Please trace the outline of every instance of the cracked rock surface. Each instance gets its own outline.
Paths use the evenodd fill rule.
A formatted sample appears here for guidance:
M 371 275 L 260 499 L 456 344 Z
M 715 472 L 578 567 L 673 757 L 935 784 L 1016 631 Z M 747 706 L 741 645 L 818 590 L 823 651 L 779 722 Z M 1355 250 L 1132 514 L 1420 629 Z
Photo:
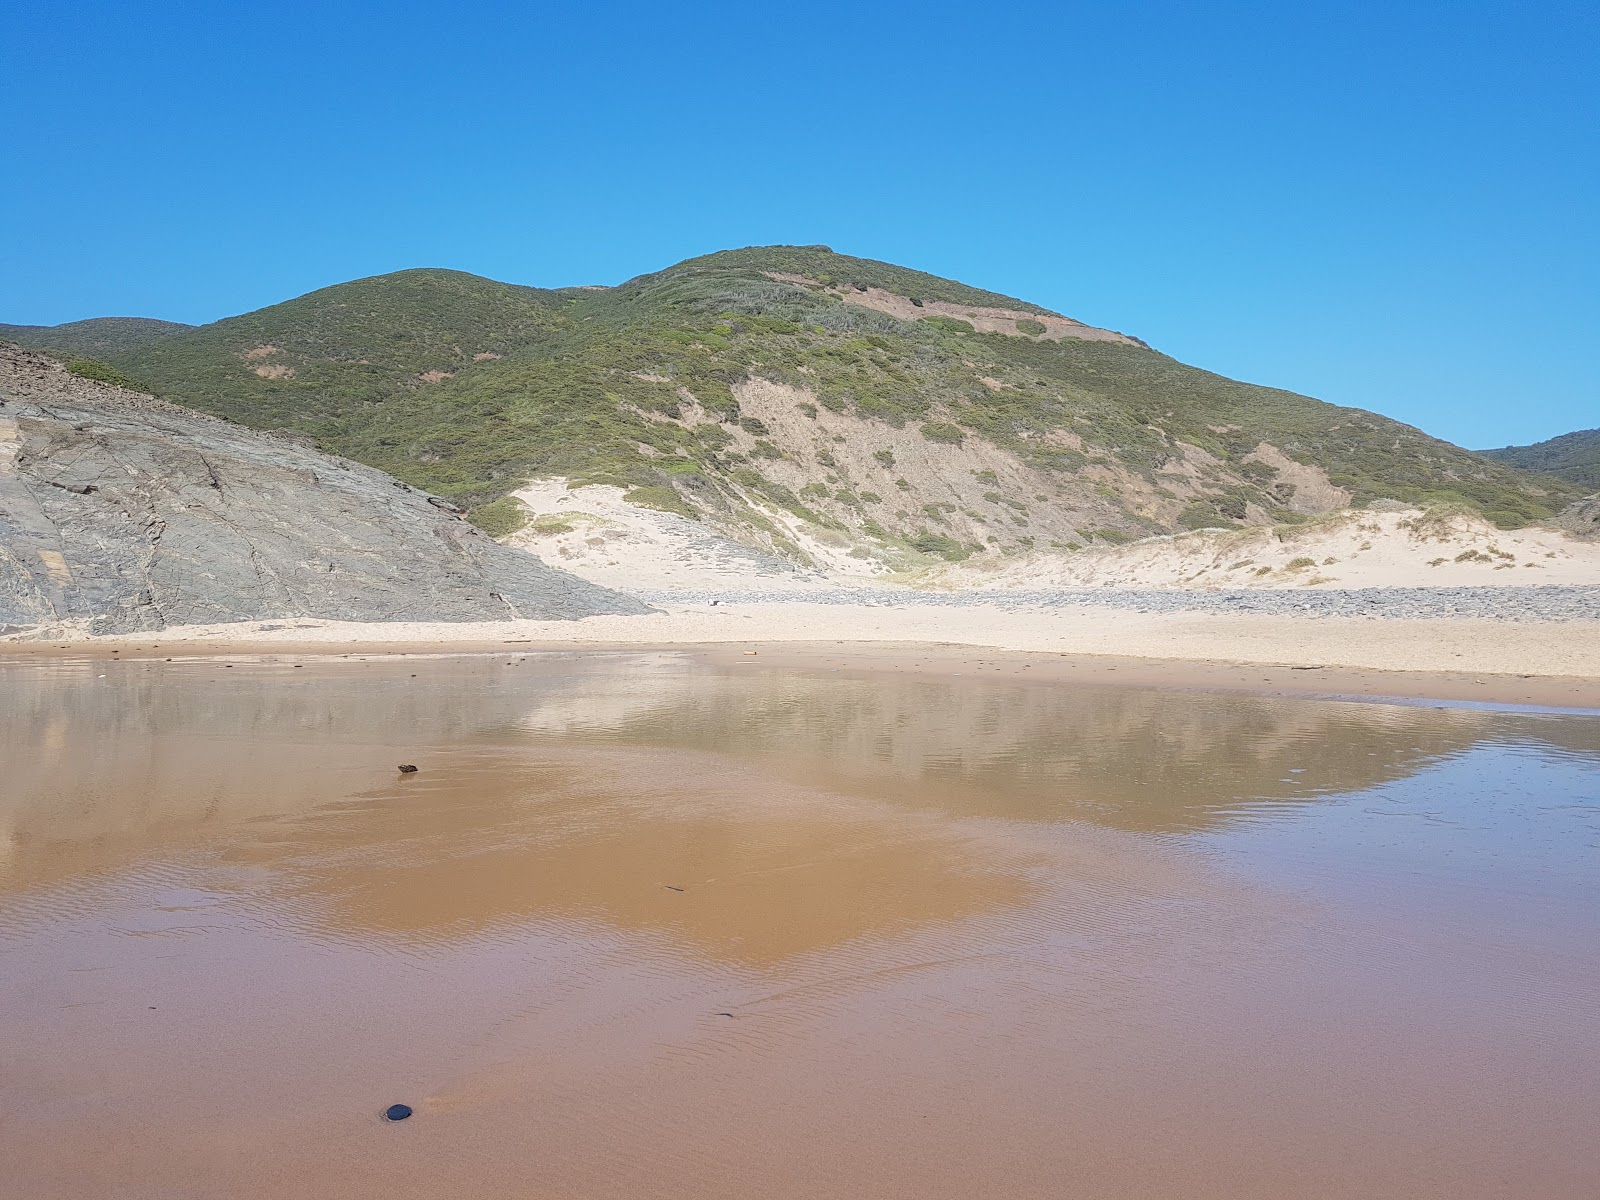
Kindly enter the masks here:
M 346 621 L 475 621 L 514 617 L 554 619 L 649 611 L 641 602 L 548 566 L 527 552 L 502 546 L 428 496 L 376 470 L 128 391 L 74 376 L 49 358 L 0 343 L 0 632 L 71 627 L 94 633 L 153 631 L 172 625 L 299 617 Z

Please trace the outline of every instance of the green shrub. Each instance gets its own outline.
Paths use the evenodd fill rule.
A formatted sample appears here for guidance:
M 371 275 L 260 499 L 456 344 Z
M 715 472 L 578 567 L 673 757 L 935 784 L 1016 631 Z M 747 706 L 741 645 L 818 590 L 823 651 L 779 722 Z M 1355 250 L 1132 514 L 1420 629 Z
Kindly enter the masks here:
M 1178 526 L 1189 531 L 1204 528 L 1227 528 L 1231 523 L 1218 512 L 1214 505 L 1206 502 L 1196 502 L 1189 505 L 1177 518 Z
M 939 315 L 932 315 L 922 318 L 925 324 L 944 332 L 960 334 L 970 334 L 976 331 L 971 323 L 955 318 Z
M 928 422 L 921 425 L 921 432 L 924 437 L 931 441 L 944 444 L 959 444 L 963 442 L 965 437 L 964 431 L 956 425 L 946 422 Z
M 635 487 L 623 496 L 626 501 L 636 505 L 683 516 L 696 520 L 700 520 L 700 513 L 672 486 L 657 485 Z
M 151 394 L 150 388 L 114 367 L 94 359 L 86 358 L 73 358 L 66 363 L 67 370 L 80 377 L 137 392 Z
M 1032 336 L 1038 336 L 1047 332 L 1047 327 L 1040 322 L 1030 319 L 1018 319 L 1015 323 L 1019 332 Z
M 1238 464 L 1235 468 L 1239 475 L 1253 483 L 1262 484 L 1270 482 L 1278 476 L 1279 470 L 1259 461 L 1250 461 Z
M 1098 528 L 1081 531 L 1091 537 L 1115 545 L 1125 544 L 1133 540 L 1132 535 L 1120 530 L 1112 528 Z
M 553 536 L 573 532 L 577 527 L 573 522 L 558 514 L 548 513 L 542 514 L 531 521 L 528 526 L 531 531 L 542 536 Z
M 947 536 L 924 529 L 910 539 L 908 544 L 915 549 L 924 553 L 934 554 L 953 562 L 962 560 L 970 556 L 971 551 L 959 542 Z
M 469 509 L 467 519 L 492 537 L 501 538 L 522 529 L 528 522 L 528 512 L 522 502 L 509 495 L 500 499 Z

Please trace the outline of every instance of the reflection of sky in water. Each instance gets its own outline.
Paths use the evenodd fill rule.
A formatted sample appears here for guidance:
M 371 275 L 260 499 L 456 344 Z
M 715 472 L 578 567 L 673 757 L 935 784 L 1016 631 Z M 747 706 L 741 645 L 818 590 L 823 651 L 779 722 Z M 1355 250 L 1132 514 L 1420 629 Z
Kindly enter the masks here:
M 1556 755 L 1600 756 L 1600 719 L 1502 714 L 1479 707 L 1412 705 L 1055 684 L 746 670 L 706 672 L 663 657 L 644 663 L 601 665 L 577 697 L 553 690 L 521 721 L 522 730 L 538 737 L 711 750 L 755 760 L 784 777 L 850 789 L 959 815 L 1035 820 L 1086 820 L 1132 830 L 1179 832 L 1226 821 L 1263 819 L 1296 804 L 1401 779 L 1490 739 L 1518 739 Z
M 1401 903 L 1435 913 L 1471 913 L 1471 920 L 1553 932 L 1563 926 L 1592 927 L 1600 908 L 1600 755 L 1589 747 L 1600 730 L 1600 719 L 1590 717 L 1494 718 L 1480 741 L 1415 773 L 1354 792 L 1328 795 L 1321 803 L 1296 810 L 1294 819 L 1222 825 L 1191 836 L 1193 842 L 1224 854 L 1235 870 L 1258 881 L 1360 905 L 1380 883 L 1385 904 Z

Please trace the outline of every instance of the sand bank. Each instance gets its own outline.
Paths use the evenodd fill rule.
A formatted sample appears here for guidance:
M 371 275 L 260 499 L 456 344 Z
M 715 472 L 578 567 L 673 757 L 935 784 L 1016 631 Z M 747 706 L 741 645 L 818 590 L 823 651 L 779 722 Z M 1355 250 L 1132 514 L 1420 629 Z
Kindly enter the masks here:
M 1021 656 L 1022 660 L 1074 658 L 1080 671 L 1119 672 L 1146 682 L 1481 699 L 1497 702 L 1600 706 L 1600 622 L 1529 622 L 1278 617 L 1255 614 L 1155 613 L 1083 608 L 1018 609 L 986 604 L 869 606 L 807 603 L 766 603 L 745 605 L 674 605 L 651 615 L 594 617 L 570 622 L 509 621 L 467 624 L 345 623 L 306 620 L 172 628 L 160 633 L 67 641 L 0 641 L 0 652 L 9 657 L 116 655 L 122 657 L 179 655 L 505 652 L 564 647 L 719 647 L 766 656 L 848 646 L 880 657 L 942 645 L 954 671 L 959 647 Z

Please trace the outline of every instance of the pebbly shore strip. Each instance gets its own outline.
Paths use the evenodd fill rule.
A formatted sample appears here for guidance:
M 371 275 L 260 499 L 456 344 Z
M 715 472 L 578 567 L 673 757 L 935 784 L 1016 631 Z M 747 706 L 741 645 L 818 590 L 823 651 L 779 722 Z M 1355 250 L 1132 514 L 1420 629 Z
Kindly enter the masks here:
M 939 592 L 883 587 L 832 587 L 775 591 L 695 589 L 633 593 L 646 603 L 667 605 L 820 604 L 872 607 L 923 605 L 958 607 L 991 607 L 1019 611 L 1077 608 L 1110 608 L 1142 613 L 1224 613 L 1300 617 L 1358 617 L 1376 619 L 1481 619 L 1521 622 L 1600 622 L 1600 586 L 1548 586 L 1381 588 L 1330 590 L 1239 590 L 1196 591 L 1119 589 L 1115 588 Z

